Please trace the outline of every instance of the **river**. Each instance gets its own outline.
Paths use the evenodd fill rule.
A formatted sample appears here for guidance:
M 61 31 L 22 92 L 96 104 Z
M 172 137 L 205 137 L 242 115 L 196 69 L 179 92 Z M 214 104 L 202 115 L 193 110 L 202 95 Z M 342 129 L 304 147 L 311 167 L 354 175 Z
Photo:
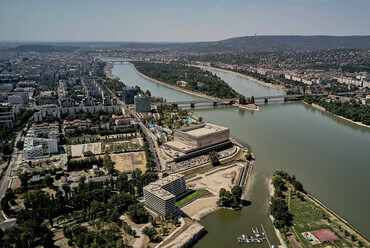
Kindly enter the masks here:
M 367 237 L 370 237 L 369 213 L 370 205 L 370 182 L 368 178 L 370 174 L 370 129 L 338 118 L 300 102 L 277 102 L 265 104 L 261 103 L 261 113 L 238 108 L 231 106 L 205 107 L 192 109 L 195 113 L 200 115 L 210 122 L 230 128 L 232 136 L 244 145 L 251 147 L 257 158 L 253 174 L 253 183 L 248 196 L 249 205 L 245 207 L 240 211 L 219 210 L 203 218 L 200 222 L 208 232 L 194 247 L 237 247 L 236 237 L 243 233 L 251 233 L 251 227 L 258 227 L 263 224 L 273 244 L 278 243 L 267 214 L 269 200 L 267 182 L 275 170 L 283 170 L 295 175 L 303 184 L 306 190 L 346 220 Z M 128 63 L 113 65 L 112 74 L 119 77 L 125 84 L 133 86 L 138 85 L 144 90 L 150 90 L 153 96 L 160 96 L 170 101 L 195 99 L 196 97 L 159 85 L 140 77 Z M 213 71 L 236 90 L 245 96 L 282 95 L 282 90 L 269 88 L 247 79 L 228 73 L 217 71 Z M 257 247 L 267 247 L 267 244 L 263 244 Z

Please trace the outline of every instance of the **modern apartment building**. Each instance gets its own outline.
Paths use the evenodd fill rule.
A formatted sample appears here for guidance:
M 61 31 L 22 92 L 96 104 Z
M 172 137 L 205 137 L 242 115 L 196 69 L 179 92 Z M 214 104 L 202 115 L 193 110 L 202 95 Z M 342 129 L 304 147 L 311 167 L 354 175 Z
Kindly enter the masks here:
M 149 184 L 143 188 L 144 193 L 145 205 L 150 209 L 160 215 L 166 217 L 170 216 L 172 214 L 176 214 L 176 207 L 175 205 L 176 201 L 176 197 L 185 192 L 186 190 L 185 178 L 184 175 L 178 174 L 172 174 L 165 178 L 161 178 L 155 182 Z
M 24 145 L 23 152 L 24 159 L 35 159 L 40 158 L 47 157 L 54 153 L 58 153 L 59 151 L 58 147 L 59 131 L 58 123 L 50 123 L 52 124 L 45 123 L 40 124 L 33 124 L 29 130 L 26 137 L 24 141 Z

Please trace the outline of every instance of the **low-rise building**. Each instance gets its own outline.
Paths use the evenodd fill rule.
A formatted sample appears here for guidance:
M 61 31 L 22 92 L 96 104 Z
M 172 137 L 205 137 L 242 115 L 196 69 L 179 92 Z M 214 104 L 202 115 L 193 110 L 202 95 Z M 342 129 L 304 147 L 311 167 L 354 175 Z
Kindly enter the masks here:
M 176 84 L 182 87 L 185 87 L 189 85 L 189 83 L 185 81 L 177 81 Z

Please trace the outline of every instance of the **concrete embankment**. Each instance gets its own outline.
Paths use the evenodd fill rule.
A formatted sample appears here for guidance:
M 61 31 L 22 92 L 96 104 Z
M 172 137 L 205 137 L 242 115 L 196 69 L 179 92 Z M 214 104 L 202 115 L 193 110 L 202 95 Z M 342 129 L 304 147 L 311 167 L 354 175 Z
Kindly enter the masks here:
M 198 223 L 193 223 L 188 229 L 183 232 L 175 239 L 166 245 L 161 248 L 185 248 L 189 247 L 198 239 L 204 235 L 206 231 L 205 230 L 204 226 Z

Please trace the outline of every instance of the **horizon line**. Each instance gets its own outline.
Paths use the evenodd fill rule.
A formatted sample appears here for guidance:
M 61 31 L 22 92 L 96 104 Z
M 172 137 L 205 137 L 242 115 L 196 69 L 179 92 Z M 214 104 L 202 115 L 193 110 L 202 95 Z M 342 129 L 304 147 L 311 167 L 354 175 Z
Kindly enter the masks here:
M 210 42 L 214 42 L 226 40 L 236 38 L 248 37 L 252 37 L 283 36 L 291 36 L 312 37 L 318 36 L 327 37 L 363 37 L 370 36 L 370 34 L 364 35 L 327 35 L 323 34 L 311 35 L 302 35 L 291 34 L 287 35 L 253 35 L 237 36 L 223 39 L 219 40 L 213 40 L 191 41 L 124 41 L 94 40 L 40 40 L 0 40 L 0 42 L 7 43 L 33 43 L 31 42 L 38 43 L 49 43 L 53 42 L 58 43 L 77 43 L 81 42 L 94 43 L 98 42 L 105 43 L 189 43 Z

